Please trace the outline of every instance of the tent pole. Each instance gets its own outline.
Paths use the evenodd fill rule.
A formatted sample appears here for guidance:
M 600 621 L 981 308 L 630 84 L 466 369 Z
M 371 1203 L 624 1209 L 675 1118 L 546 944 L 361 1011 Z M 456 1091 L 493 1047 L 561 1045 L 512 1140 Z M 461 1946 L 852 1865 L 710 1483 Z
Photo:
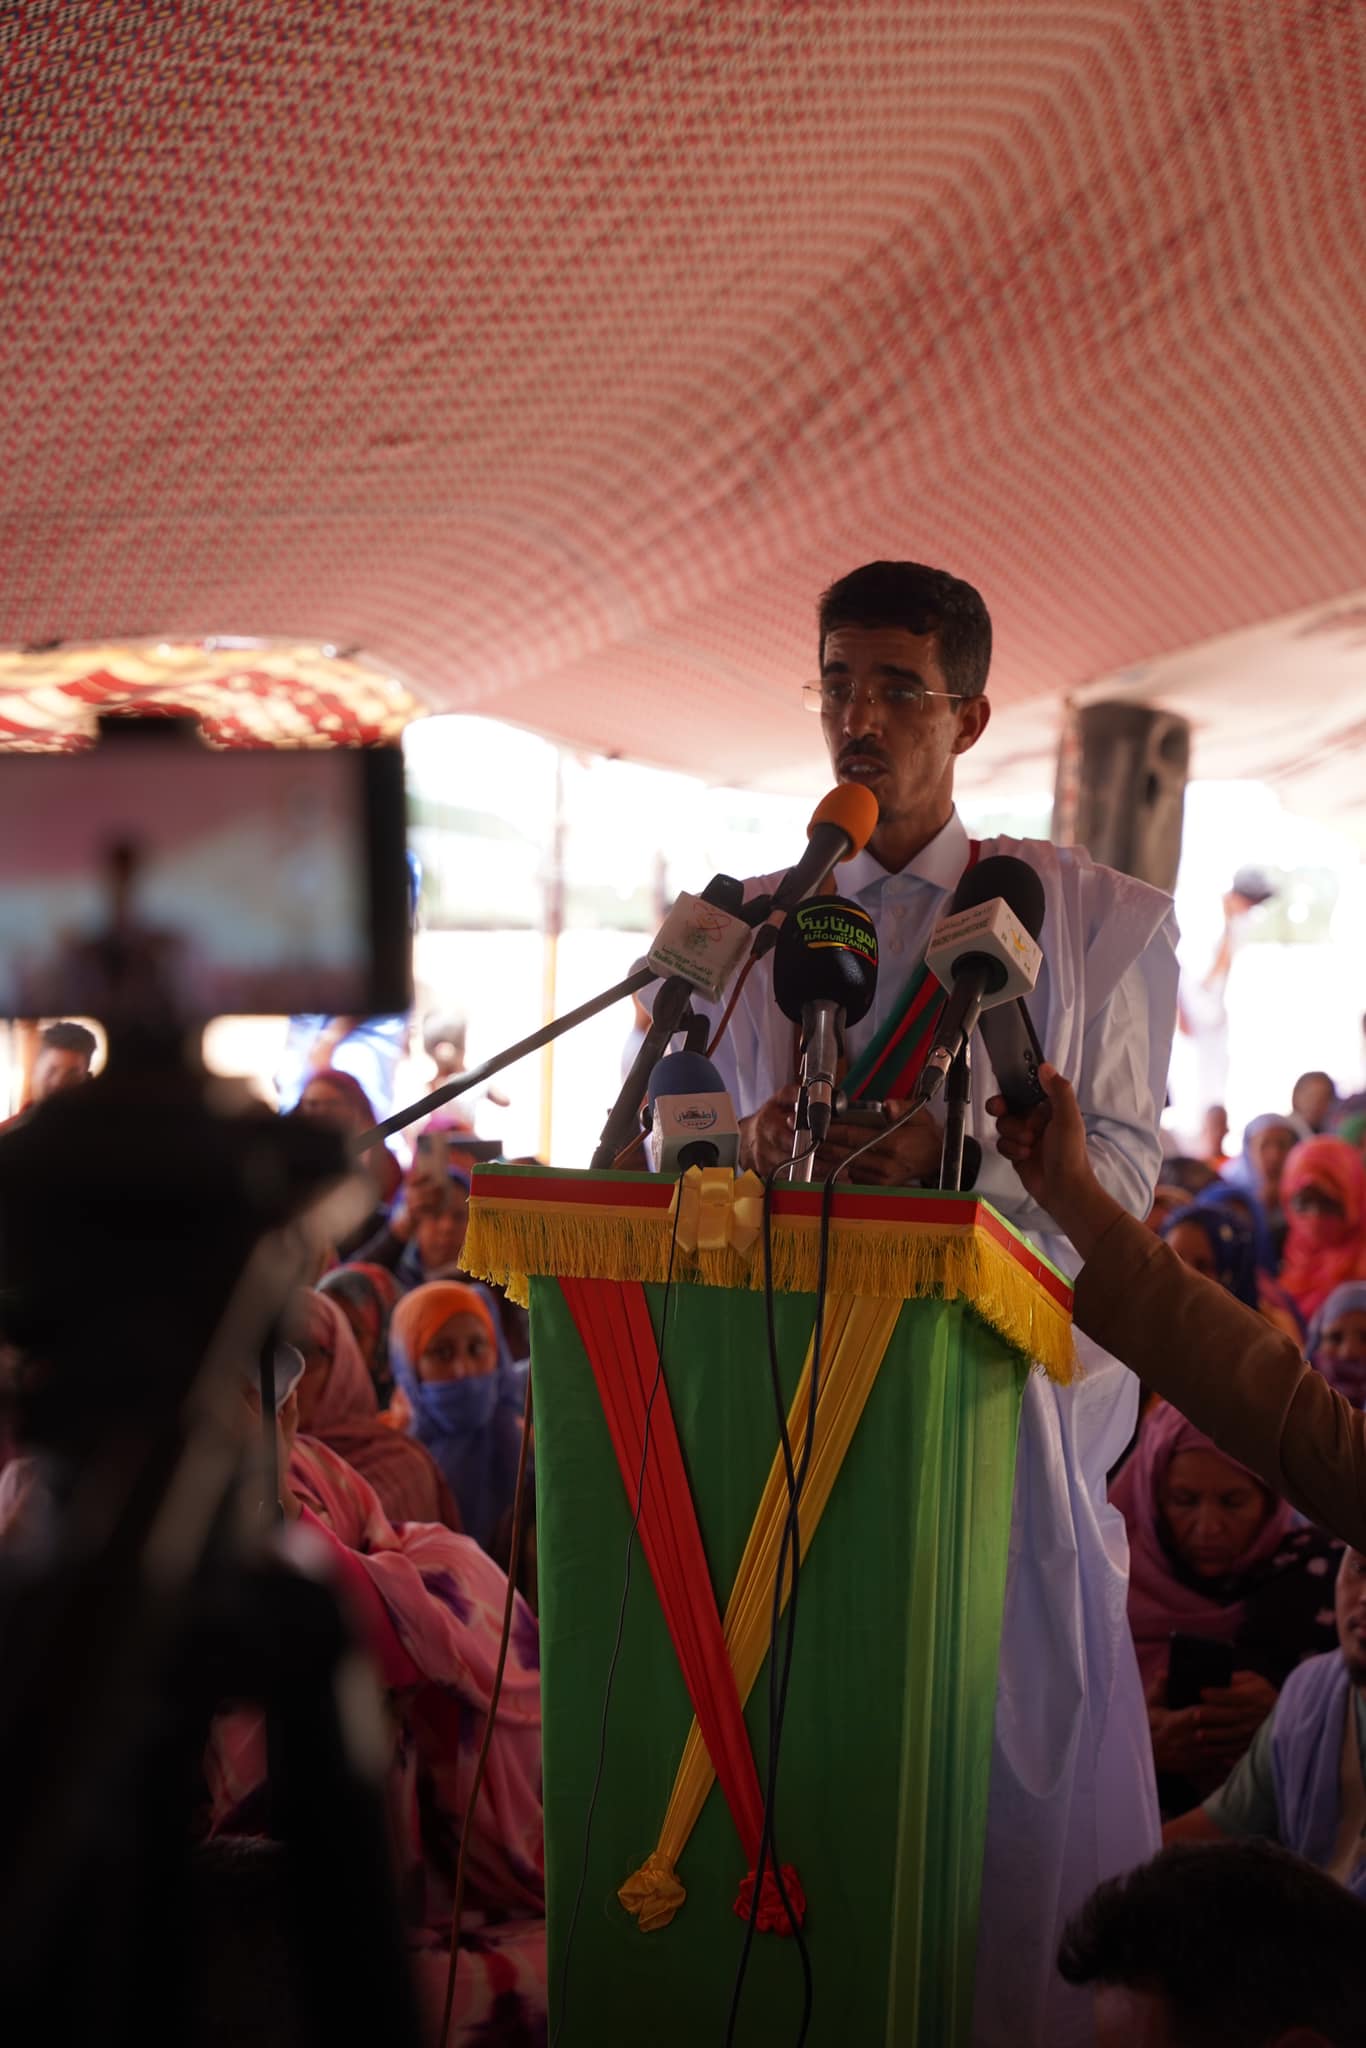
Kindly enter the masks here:
M 543 973 L 542 1024 L 549 1024 L 557 1015 L 558 948 L 564 925 L 565 892 L 564 855 L 566 824 L 564 810 L 564 749 L 556 749 L 554 816 L 546 881 L 543 926 Z M 551 1043 L 542 1050 L 541 1087 L 539 1158 L 550 1163 L 553 1125 L 555 1045 Z

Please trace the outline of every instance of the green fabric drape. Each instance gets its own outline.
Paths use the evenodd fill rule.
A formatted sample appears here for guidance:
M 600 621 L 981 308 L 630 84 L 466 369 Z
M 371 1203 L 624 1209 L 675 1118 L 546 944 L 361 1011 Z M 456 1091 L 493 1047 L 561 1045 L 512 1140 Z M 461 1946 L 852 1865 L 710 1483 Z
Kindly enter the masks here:
M 779 1784 L 779 1851 L 801 1871 L 817 1992 L 812 2045 L 884 2042 L 897 2048 L 967 2048 L 978 1897 L 1023 1361 L 958 1302 L 908 1301 L 802 1574 L 797 1644 Z M 713 1790 L 680 1867 L 688 1902 L 671 1926 L 645 1936 L 617 1904 L 616 1889 L 651 1849 L 692 1711 L 643 1558 L 637 1554 L 609 1720 L 607 1752 L 569 1978 L 562 2048 L 636 2043 L 662 2048 L 720 2039 L 744 1928 L 733 1913 L 735 1842 L 723 1799 Z M 532 1280 L 542 1647 L 549 1960 L 553 2015 L 558 2009 L 564 1946 L 581 1873 L 587 1808 L 596 1766 L 605 1679 L 616 1630 L 630 1513 L 589 1366 L 555 1280 Z M 725 1605 L 777 1440 L 760 1296 L 712 1288 L 675 1289 L 664 1347 L 669 1390 L 719 1605 Z M 791 2038 L 800 2012 L 800 1968 L 791 1944 L 759 1938 L 750 1961 L 744 2039 Z M 812 1297 L 782 1296 L 776 1305 L 784 1400 L 790 1400 L 811 1331 Z M 766 1665 L 745 1714 L 762 1779 L 768 1762 Z M 657 1327 L 664 1290 L 648 1290 Z

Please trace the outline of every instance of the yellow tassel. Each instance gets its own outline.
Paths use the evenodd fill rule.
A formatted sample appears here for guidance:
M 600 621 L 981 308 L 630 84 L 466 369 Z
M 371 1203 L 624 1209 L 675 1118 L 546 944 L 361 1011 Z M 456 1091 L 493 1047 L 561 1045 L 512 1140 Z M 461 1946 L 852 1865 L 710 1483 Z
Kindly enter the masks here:
M 656 1931 L 668 1925 L 686 1900 L 686 1890 L 676 1877 L 672 1865 L 657 1851 L 652 1851 L 640 1869 L 619 1888 L 618 1897 L 621 1904 L 637 1921 L 643 1932 Z
M 904 1224 L 835 1220 L 830 1235 L 828 1286 L 834 1292 L 882 1300 L 963 1299 L 983 1322 L 1058 1383 L 1069 1384 L 1077 1370 L 1069 1313 L 1002 1244 L 973 1225 L 920 1225 L 909 1218 Z M 467 1272 L 506 1287 L 512 1299 L 527 1303 L 529 1275 L 591 1277 L 661 1283 L 667 1276 L 673 1223 L 670 1212 L 585 1201 L 569 1182 L 564 1202 L 534 1204 L 482 1193 L 474 1199 L 463 1258 Z M 735 1248 L 734 1237 L 746 1235 L 737 1217 L 731 1243 L 722 1248 L 702 1248 L 711 1232 L 698 1231 L 696 1252 L 674 1247 L 674 1281 L 754 1291 L 763 1287 L 762 1260 Z M 773 1223 L 774 1283 L 779 1292 L 814 1294 L 817 1285 L 819 1234 L 816 1218 L 782 1218 Z M 742 1192 L 744 1224 L 752 1195 Z

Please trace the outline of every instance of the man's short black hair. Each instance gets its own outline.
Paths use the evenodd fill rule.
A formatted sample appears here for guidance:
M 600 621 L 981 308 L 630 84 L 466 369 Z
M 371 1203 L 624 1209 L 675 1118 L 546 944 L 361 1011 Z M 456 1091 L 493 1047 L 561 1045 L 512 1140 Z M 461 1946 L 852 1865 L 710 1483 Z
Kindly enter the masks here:
M 82 1055 L 88 1062 L 93 1058 L 97 1048 L 97 1042 L 94 1036 L 85 1026 L 69 1021 L 58 1021 L 46 1027 L 40 1035 L 40 1047 Z
M 977 588 L 945 571 L 914 562 L 877 561 L 854 570 L 831 585 L 821 596 L 819 607 L 819 648 L 822 662 L 827 634 L 838 627 L 899 628 L 917 635 L 936 635 L 940 666 L 949 689 L 968 697 L 980 695 L 986 688 L 992 649 L 992 628 L 987 608 Z
M 1057 1964 L 1064 1981 L 1079 1986 L 1113 1986 L 1162 1995 L 1167 2005 L 1172 2040 L 1183 2048 L 1262 2048 L 1296 2026 L 1314 2030 L 1337 2048 L 1359 2048 L 1366 2040 L 1366 1905 L 1313 1866 L 1266 1841 L 1243 1841 L 1218 1844 L 1174 1844 L 1129 1875 L 1102 1883 L 1064 1930 Z

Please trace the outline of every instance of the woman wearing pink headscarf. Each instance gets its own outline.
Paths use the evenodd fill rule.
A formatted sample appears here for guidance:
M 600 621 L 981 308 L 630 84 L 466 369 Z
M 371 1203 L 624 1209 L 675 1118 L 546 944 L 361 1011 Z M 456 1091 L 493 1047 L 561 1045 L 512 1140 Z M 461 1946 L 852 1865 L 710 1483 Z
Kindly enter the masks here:
M 1366 1279 L 1366 1164 L 1360 1151 L 1339 1137 L 1314 1137 L 1294 1147 L 1282 1173 L 1281 1194 L 1288 1225 L 1279 1279 L 1307 1325 L 1333 1291 L 1346 1283 Z
M 1227 1456 L 1175 1409 L 1160 1403 L 1143 1424 L 1135 1450 L 1110 1487 L 1110 1499 L 1125 1518 L 1130 1548 L 1129 1620 L 1148 1701 L 1150 1727 L 1164 1813 L 1182 1811 L 1222 1782 L 1275 1702 L 1281 1683 L 1299 1661 L 1333 1646 L 1332 1577 L 1339 1545 L 1306 1526 L 1247 1469 Z M 1230 1687 L 1207 1691 L 1197 1706 L 1168 1707 L 1166 1687 L 1172 1634 L 1176 1633 L 1232 1645 L 1235 1672 Z
M 382 1423 L 374 1387 L 351 1325 L 335 1300 L 313 1290 L 297 1289 L 288 1321 L 290 1337 L 304 1356 L 305 1372 L 299 1388 L 299 1425 L 302 1432 L 323 1442 L 355 1469 L 374 1490 L 391 1523 L 436 1522 L 455 1532 L 462 1529 L 460 1511 L 437 1465 L 420 1443 Z
M 282 1496 L 291 1522 L 315 1538 L 315 1565 L 334 1579 L 378 1673 L 389 1706 L 387 1802 L 418 1992 L 430 2039 L 436 2041 L 445 1985 L 457 1858 L 497 1662 L 507 1591 L 506 1577 L 471 1539 L 427 1523 L 393 1528 L 371 1486 L 324 1444 L 294 1435 L 287 1413 L 281 1423 Z M 481 1793 L 471 1824 L 451 2043 L 545 2038 L 544 1872 L 538 1631 L 535 1619 L 516 1597 L 503 1683 Z M 266 1754 L 261 1716 L 248 1709 L 220 1717 L 212 1731 L 206 1763 L 212 1835 L 259 1834 Z

